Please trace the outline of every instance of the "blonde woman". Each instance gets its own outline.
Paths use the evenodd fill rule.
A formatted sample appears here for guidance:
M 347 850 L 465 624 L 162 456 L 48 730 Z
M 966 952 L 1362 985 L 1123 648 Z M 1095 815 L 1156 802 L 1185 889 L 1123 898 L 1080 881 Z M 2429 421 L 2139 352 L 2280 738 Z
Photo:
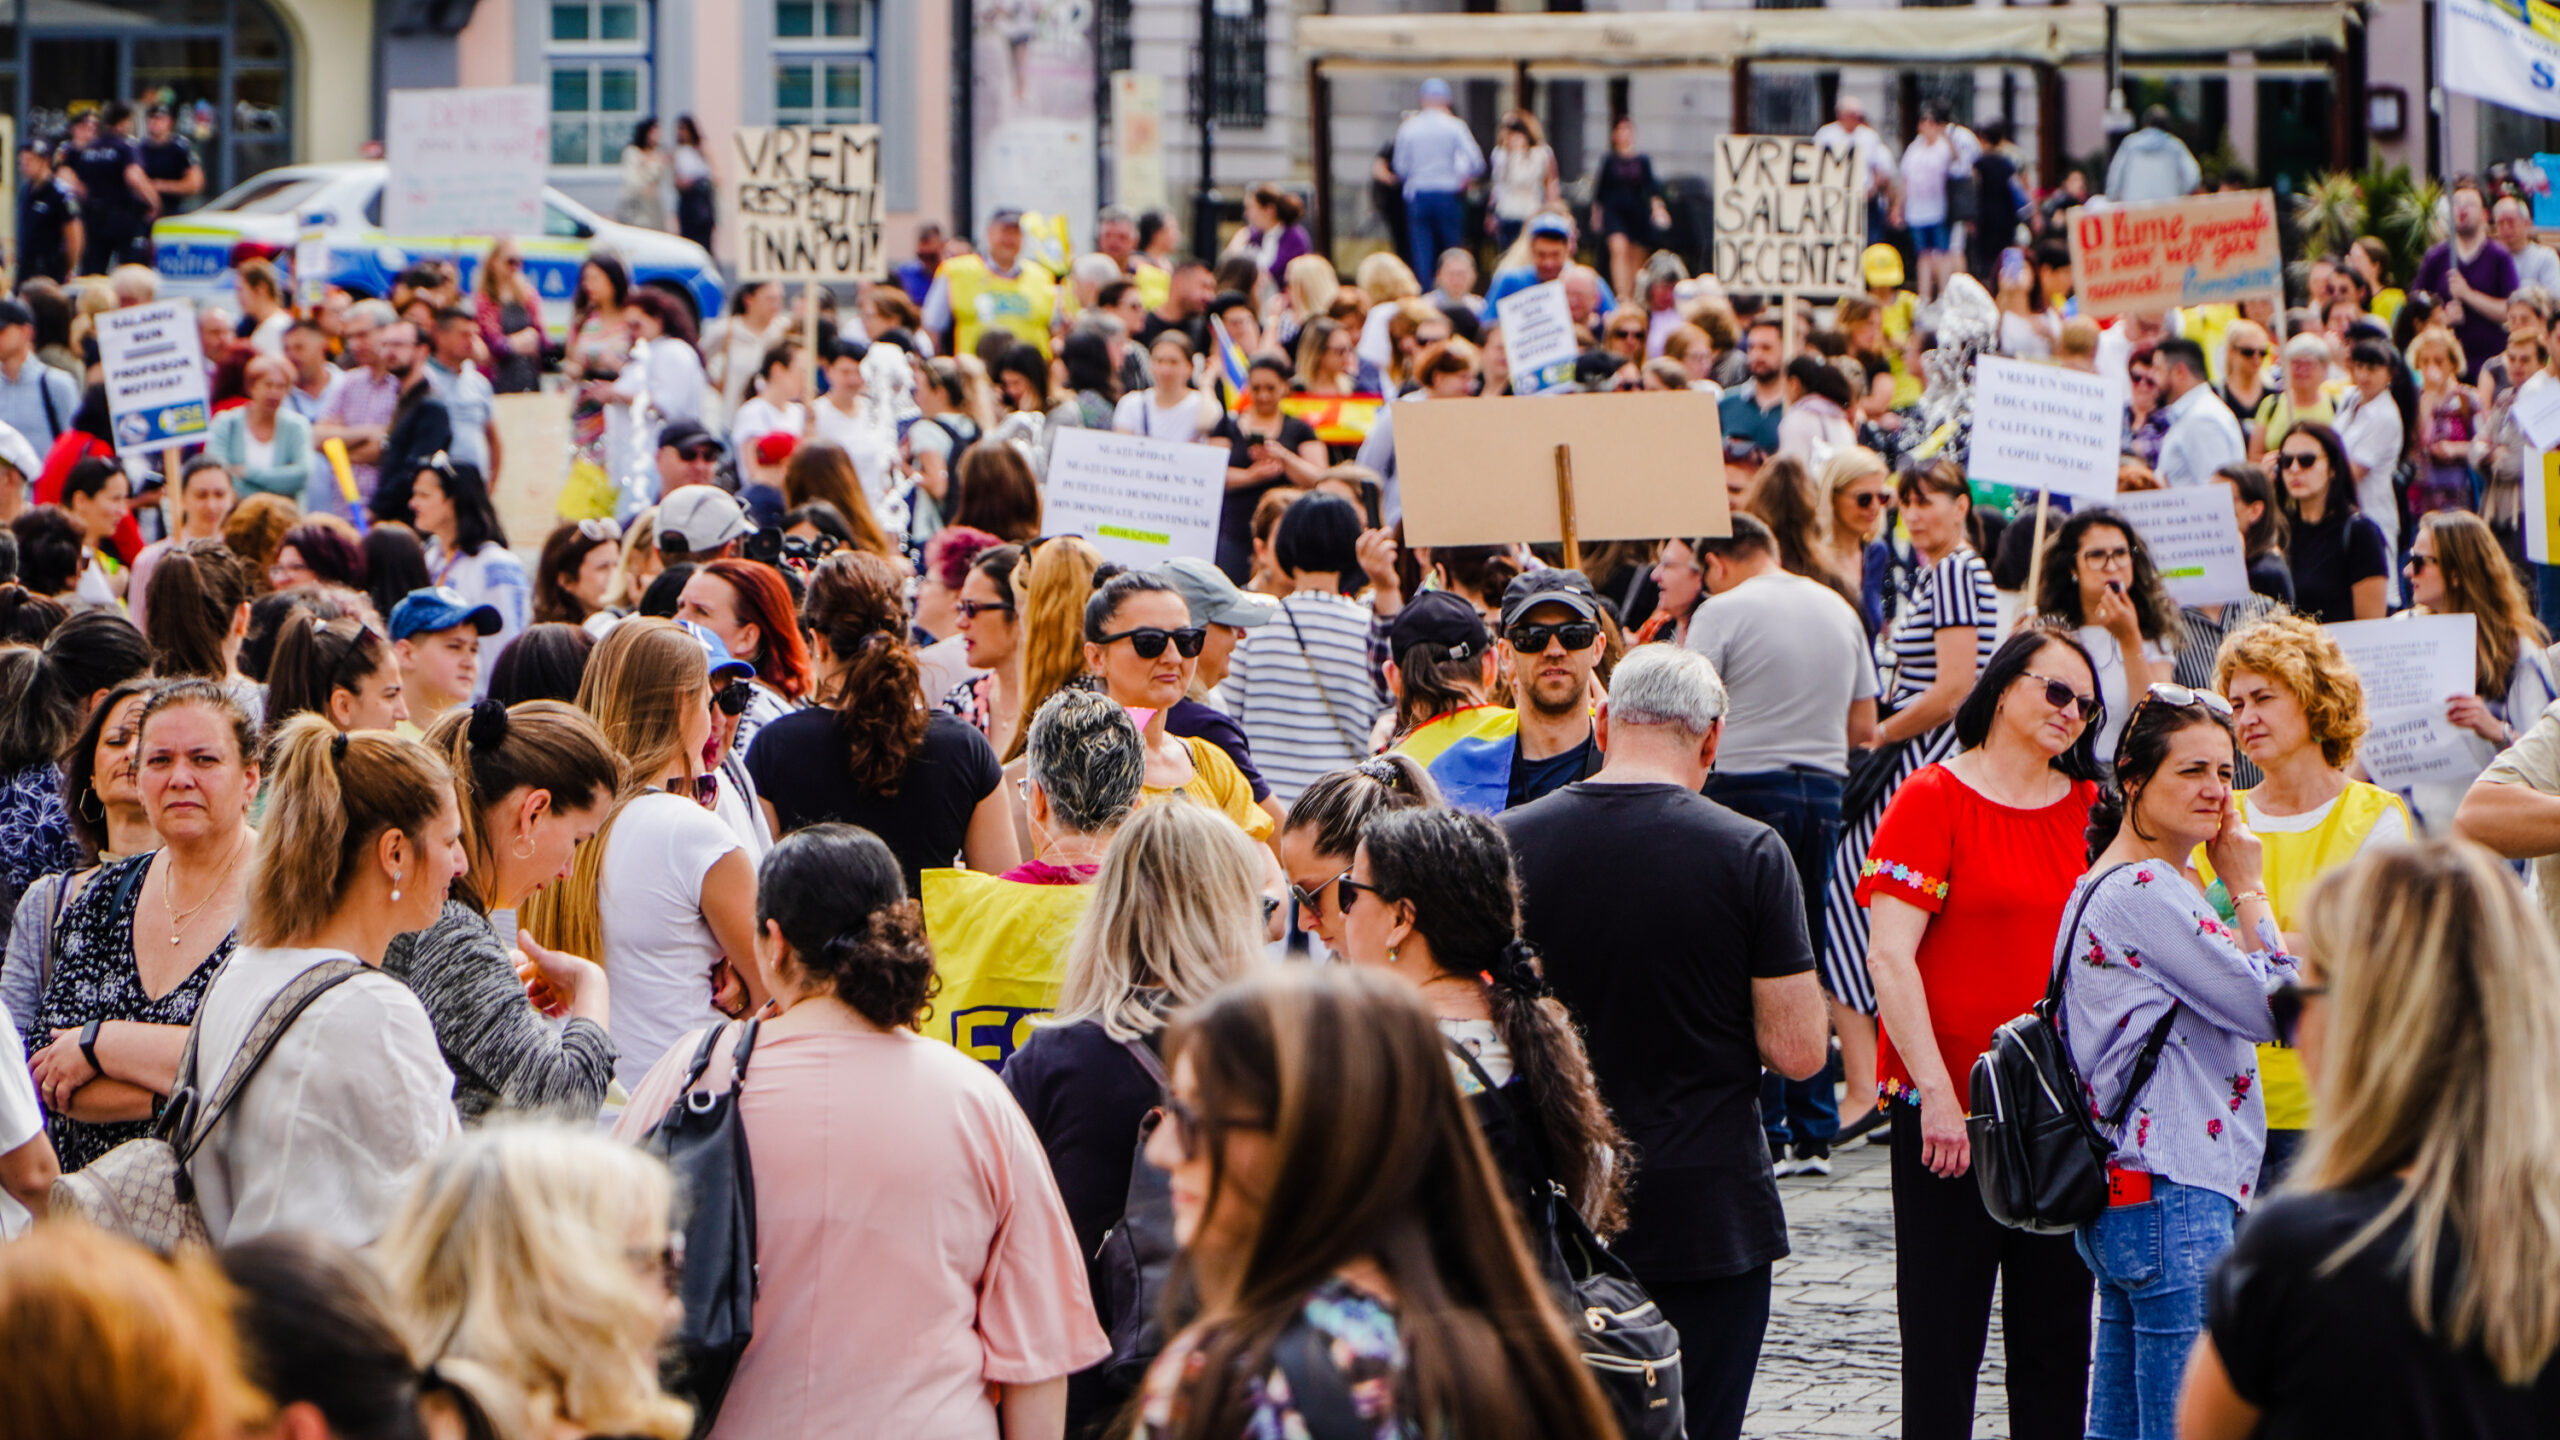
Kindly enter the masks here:
M 1879 453 L 1859 445 L 1835 451 L 1818 469 L 1817 484 L 1828 500 L 1830 519 L 1828 543 L 1821 557 L 1829 573 L 1857 592 L 1860 614 L 1870 638 L 1883 627 L 1885 591 L 1890 581 L 1891 551 L 1882 537 L 1889 524 L 1894 495 L 1889 467 Z
M 617 1049 L 615 1078 L 631 1088 L 685 1031 L 764 998 L 752 964 L 754 868 L 735 831 L 714 812 L 719 778 L 703 762 L 713 731 L 712 682 L 703 641 L 672 621 L 632 617 L 615 626 L 590 656 L 577 700 L 625 763 L 623 786 L 602 826 L 578 847 L 567 880 L 548 887 L 523 908 L 524 927 L 550 950 L 594 958 L 612 979 L 609 1031 Z M 751 667 L 729 660 L 720 679 L 745 679 Z
M 1163 1101 L 1159 1048 L 1166 1018 L 1256 968 L 1264 952 L 1264 923 L 1259 898 L 1265 861 L 1237 828 L 1200 805 L 1155 805 L 1138 812 L 1113 841 L 1067 953 L 1065 977 L 1054 1015 L 1036 1028 L 1007 1062 L 1002 1077 L 1041 1141 L 1083 1254 L 1092 1257 L 1123 1214 L 1135 1152 L 1150 1112 Z M 1125 1396 L 1094 1370 L 1071 1376 L 1066 1407 L 1070 1434 L 1115 1410 Z M 1089 1265 L 1088 1276 L 1099 1283 L 1101 1266 Z
M 498 238 L 477 270 L 474 301 L 475 319 L 492 368 L 492 386 L 497 394 L 524 393 L 538 389 L 546 341 L 540 292 L 525 271 L 520 248 L 515 238 Z
M 680 1258 L 671 1224 L 676 1194 L 662 1162 L 583 1127 L 515 1122 L 470 1132 L 440 1151 L 374 1252 L 399 1325 L 421 1364 L 445 1383 L 423 1405 L 431 1437 L 489 1434 L 500 1440 L 580 1440 L 601 1436 L 681 1440 L 692 1431 L 692 1408 L 660 1388 L 656 1357 L 669 1327 Z
M 1355 272 L 1356 287 L 1367 297 L 1370 307 L 1357 340 L 1356 351 L 1360 359 L 1383 371 L 1389 369 L 1395 356 L 1387 331 L 1388 322 L 1398 311 L 1397 302 L 1421 296 L 1422 287 L 1410 267 L 1391 251 L 1378 251 L 1362 259 Z
M 2445 698 L 2445 720 L 2461 731 L 2475 775 L 2518 738 L 2560 694 L 2544 652 L 2551 639 L 2534 614 L 2532 600 L 2488 523 L 2467 510 L 2438 510 L 2421 516 L 2403 569 L 2415 611 L 2428 615 L 2470 614 L 2475 619 L 2474 676 L 2471 692 Z M 2451 823 L 2468 783 L 2432 783 L 2401 792 L 2422 829 L 2439 834 Z
M 2560 1146 L 2560 993 L 2549 936 L 2512 877 L 2490 853 L 2461 841 L 2375 851 L 2312 887 L 2302 981 L 2273 997 L 2278 1029 L 2296 1040 L 2324 1119 L 2289 1188 L 2253 1213 L 2212 1284 L 2207 1337 L 2190 1360 L 2177 1428 L 2188 1440 L 2240 1440 L 2247 1436 L 2549 1435 L 2560 1422 L 2560 1180 L 2549 1158 Z
M 1327 316 L 1342 286 L 1330 260 L 1310 254 L 1291 259 L 1283 272 L 1280 291 L 1262 325 L 1266 335 L 1279 349 L 1294 351 L 1298 333 L 1309 321 Z

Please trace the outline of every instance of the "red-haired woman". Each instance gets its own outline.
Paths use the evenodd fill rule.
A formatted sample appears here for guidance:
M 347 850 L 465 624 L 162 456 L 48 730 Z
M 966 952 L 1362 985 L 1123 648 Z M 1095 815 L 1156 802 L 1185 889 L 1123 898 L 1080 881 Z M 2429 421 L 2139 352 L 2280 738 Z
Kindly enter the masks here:
M 719 638 L 731 655 L 756 667 L 747 706 L 738 724 L 734 747 L 740 754 L 764 725 L 807 705 L 811 690 L 811 664 L 788 585 L 773 567 L 752 561 L 731 558 L 712 561 L 693 572 L 679 596 L 676 618 L 700 624 Z

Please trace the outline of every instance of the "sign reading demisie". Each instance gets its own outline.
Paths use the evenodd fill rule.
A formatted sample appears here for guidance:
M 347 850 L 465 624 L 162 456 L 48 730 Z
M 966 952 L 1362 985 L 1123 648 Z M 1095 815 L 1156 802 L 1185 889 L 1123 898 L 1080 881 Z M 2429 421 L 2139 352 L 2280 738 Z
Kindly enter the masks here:
M 832 280 L 885 278 L 879 219 L 880 130 L 876 125 L 742 126 L 735 133 L 736 180 L 728 198 L 740 280 Z
M 2151 314 L 2194 305 L 2280 296 L 2282 264 L 2272 192 L 2262 190 L 2197 196 L 2168 201 L 2118 206 L 2085 206 L 2072 211 L 2068 224 L 2075 288 L 2082 314 L 2097 318 L 2129 313 Z
M 209 428 L 209 395 L 193 302 L 181 299 L 101 313 L 96 319 L 100 356 L 117 452 L 121 455 L 155 452 L 202 441 Z
M 1850 151 L 1831 152 L 1808 138 L 1730 135 L 1719 138 L 1714 191 L 1715 273 L 1727 289 L 1814 295 L 1848 293 L 1864 288 L 1859 262 L 1866 242 L 1866 210 L 1856 191 L 1857 167 Z

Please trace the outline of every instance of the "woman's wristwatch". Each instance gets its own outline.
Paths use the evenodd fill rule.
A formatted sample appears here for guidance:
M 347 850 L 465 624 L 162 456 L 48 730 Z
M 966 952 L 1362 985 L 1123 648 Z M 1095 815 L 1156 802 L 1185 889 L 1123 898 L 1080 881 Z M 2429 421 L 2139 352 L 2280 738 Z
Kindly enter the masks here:
M 104 1070 L 95 1049 L 103 1019 L 93 1019 L 80 1030 L 78 1045 L 84 1059 L 100 1077 L 104 1077 Z

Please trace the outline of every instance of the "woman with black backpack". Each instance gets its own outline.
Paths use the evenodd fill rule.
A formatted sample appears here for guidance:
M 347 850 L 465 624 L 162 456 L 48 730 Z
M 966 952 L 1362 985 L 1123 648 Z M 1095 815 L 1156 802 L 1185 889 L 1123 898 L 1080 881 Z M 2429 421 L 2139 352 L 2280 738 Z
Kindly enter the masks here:
M 2117 749 L 2114 777 L 2088 815 L 2092 868 L 2076 892 L 2053 962 L 2063 967 L 2061 1027 L 2103 1138 L 2112 1143 L 2107 1206 L 2074 1239 L 2096 1282 L 2100 1318 L 2090 1379 L 2089 1434 L 2165 1440 L 2175 1434 L 2180 1375 L 2205 1319 L 2208 1276 L 2231 1241 L 2239 1212 L 2251 1204 L 2267 1127 L 2255 1046 L 2276 1033 L 2265 993 L 2270 980 L 2295 974 L 2263 887 L 2261 846 L 2242 818 L 2233 790 L 2235 744 L 2230 702 L 2213 692 L 2157 683 L 2136 702 Z M 2227 926 L 2186 866 L 2200 847 L 2232 894 L 2240 923 Z

